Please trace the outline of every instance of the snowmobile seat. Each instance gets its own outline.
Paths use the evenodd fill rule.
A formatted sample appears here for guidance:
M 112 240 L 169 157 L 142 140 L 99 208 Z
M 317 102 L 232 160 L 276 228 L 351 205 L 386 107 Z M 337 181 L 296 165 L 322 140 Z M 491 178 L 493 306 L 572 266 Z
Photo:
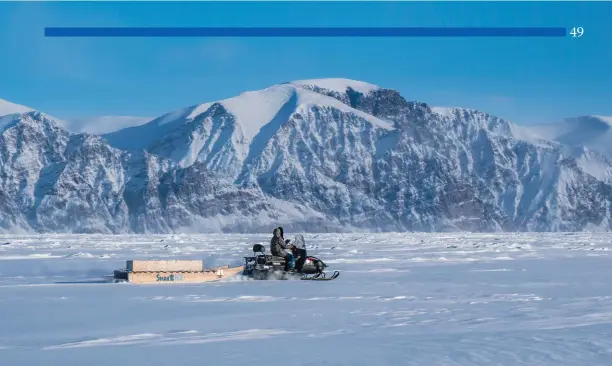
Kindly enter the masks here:
M 254 253 L 260 253 L 264 254 L 265 252 L 265 246 L 264 246 L 260 244 L 255 244 L 252 249 Z

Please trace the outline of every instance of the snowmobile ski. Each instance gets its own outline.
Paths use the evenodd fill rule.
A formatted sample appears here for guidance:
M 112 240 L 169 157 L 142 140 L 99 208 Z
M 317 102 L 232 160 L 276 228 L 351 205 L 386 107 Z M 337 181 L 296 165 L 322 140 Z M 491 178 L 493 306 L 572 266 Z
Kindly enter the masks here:
M 330 281 L 335 279 L 341 274 L 337 271 L 335 271 L 333 275 L 331 277 L 319 276 L 306 277 L 302 277 L 301 280 L 323 281 Z

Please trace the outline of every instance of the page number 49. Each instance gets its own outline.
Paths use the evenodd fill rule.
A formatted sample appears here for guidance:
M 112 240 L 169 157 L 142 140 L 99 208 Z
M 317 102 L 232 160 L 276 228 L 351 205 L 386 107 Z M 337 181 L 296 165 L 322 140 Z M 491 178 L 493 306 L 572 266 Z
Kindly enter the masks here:
M 570 35 L 574 38 L 579 38 L 583 35 L 584 31 L 583 27 L 573 27 L 570 32 Z

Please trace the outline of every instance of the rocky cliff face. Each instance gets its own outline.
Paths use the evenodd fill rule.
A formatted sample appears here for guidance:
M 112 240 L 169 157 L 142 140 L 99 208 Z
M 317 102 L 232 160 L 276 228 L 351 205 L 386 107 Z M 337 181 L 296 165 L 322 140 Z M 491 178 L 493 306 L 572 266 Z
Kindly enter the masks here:
M 166 114 L 146 124 L 101 136 L 67 133 L 49 117 L 35 111 L 0 118 L 0 228 L 7 230 L 64 231 L 87 232 L 266 231 L 278 223 L 302 230 L 318 231 L 363 229 L 368 230 L 574 231 L 579 230 L 611 230 L 612 188 L 609 183 L 612 170 L 606 152 L 573 139 L 570 145 L 539 130 L 522 127 L 482 112 L 458 108 L 444 109 L 405 100 L 398 92 L 361 82 L 337 79 L 324 79 L 281 84 L 221 101 L 194 106 Z
M 258 190 L 240 189 L 230 182 L 223 182 L 199 163 L 186 168 L 147 152 L 126 152 L 112 147 L 102 137 L 84 134 L 70 134 L 58 127 L 52 119 L 38 112 L 11 115 L 0 136 L 0 227 L 5 232 L 31 231 L 48 232 L 110 233 L 133 232 L 166 232 L 190 230 L 218 231 L 234 225 L 250 228 L 256 219 L 261 220 L 261 227 L 283 217 L 291 217 L 291 213 L 275 210 Z

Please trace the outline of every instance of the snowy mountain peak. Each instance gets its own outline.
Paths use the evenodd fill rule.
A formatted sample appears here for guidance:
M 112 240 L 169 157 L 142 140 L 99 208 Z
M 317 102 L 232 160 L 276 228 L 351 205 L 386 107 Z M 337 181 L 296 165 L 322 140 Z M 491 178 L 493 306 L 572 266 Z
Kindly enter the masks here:
M 98 117 L 87 117 L 70 119 L 67 123 L 67 127 L 69 131 L 75 133 L 106 134 L 130 127 L 141 125 L 152 120 L 153 119 L 148 117 L 126 116 L 102 116 Z
M 52 117 L 44 113 L 33 110 L 32 111 L 3 115 L 5 116 L 0 116 L 0 133 L 7 129 L 17 125 L 28 125 L 32 126 L 39 125 L 45 125 L 54 128 L 66 129 L 61 121 L 56 120 Z
M 608 126 L 612 127 L 612 116 L 606 116 L 594 115 L 589 116 L 589 117 L 598 119 L 599 120 L 602 122 L 606 123 Z
M 328 90 L 339 93 L 346 93 L 349 88 L 355 91 L 366 95 L 375 90 L 381 89 L 380 87 L 366 82 L 341 78 L 326 78 L 324 79 L 297 80 L 289 83 L 298 86 L 312 88 L 319 88 Z
M 588 116 L 583 116 L 566 118 L 564 121 L 565 124 L 573 126 L 577 128 L 609 128 L 612 124 L 612 117 L 601 116 L 593 115 L 586 115 Z
M 567 118 L 560 122 L 542 124 L 526 127 L 530 134 L 544 140 L 554 141 L 572 147 L 584 146 L 592 150 L 598 151 L 612 157 L 612 117 L 596 116 L 586 116 Z
M 3 116 L 12 114 L 25 113 L 29 112 L 34 111 L 34 109 L 21 105 L 13 103 L 3 99 L 0 99 L 0 116 Z
M 310 123 L 314 129 L 318 117 L 329 115 L 331 121 L 339 115 L 346 115 L 347 120 L 352 118 L 362 121 L 375 128 L 386 130 L 394 130 L 392 123 L 352 107 L 344 101 L 333 96 L 291 83 L 274 85 L 264 89 L 244 92 L 237 96 L 218 101 L 196 105 L 169 113 L 142 126 L 129 128 L 106 135 L 111 144 L 119 149 L 134 150 L 147 149 L 155 153 L 168 158 L 186 167 L 199 160 L 207 161 L 210 167 L 220 164 L 224 165 L 226 170 L 236 173 L 241 170 L 242 163 L 260 154 L 286 124 L 296 118 Z

